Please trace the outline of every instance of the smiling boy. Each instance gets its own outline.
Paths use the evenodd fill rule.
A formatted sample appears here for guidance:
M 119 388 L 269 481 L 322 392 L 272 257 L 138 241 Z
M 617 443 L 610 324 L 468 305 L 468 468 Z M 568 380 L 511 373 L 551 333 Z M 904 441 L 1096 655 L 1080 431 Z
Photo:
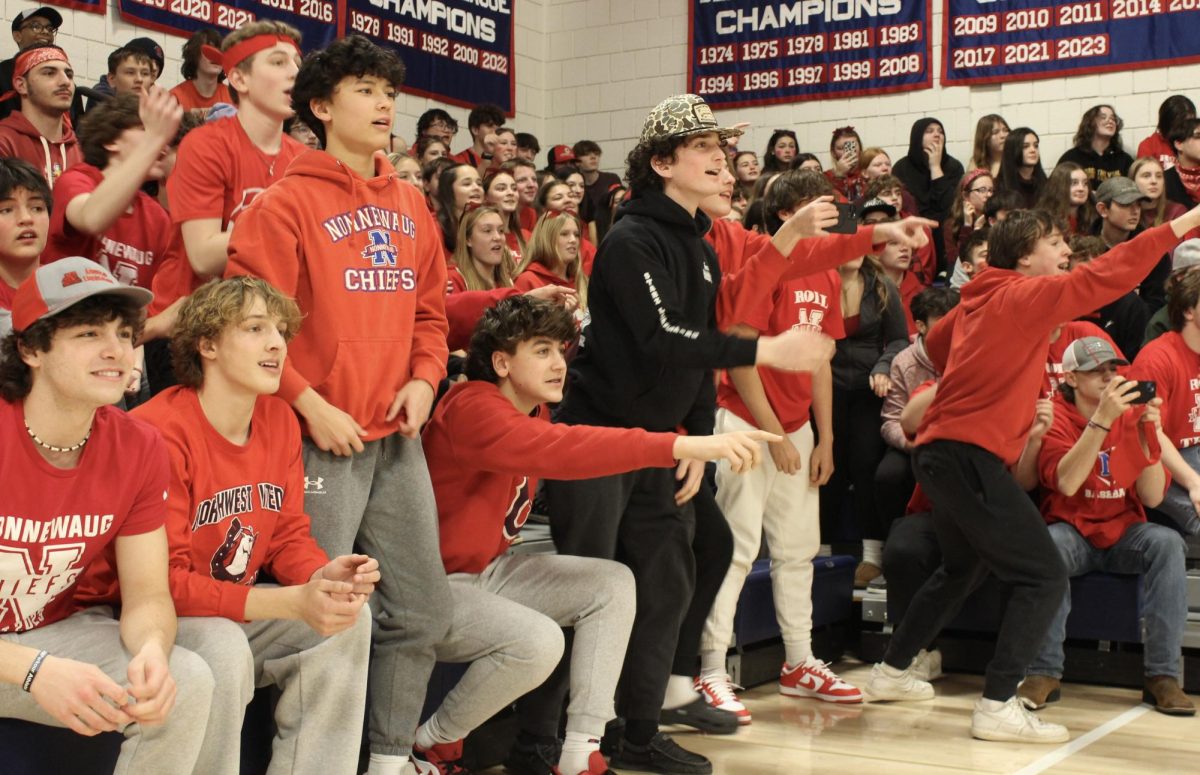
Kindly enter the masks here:
M 988 740 L 1049 743 L 1068 739 L 1067 727 L 1040 721 L 1015 698 L 1017 685 L 1043 642 L 1067 584 L 1066 571 L 1039 512 L 1007 469 L 1017 459 L 1029 429 L 1027 403 L 1036 398 L 1043 378 L 1050 335 L 1055 328 L 1128 292 L 1189 230 L 1200 224 L 1200 207 L 1117 246 L 1102 257 L 1068 272 L 1071 252 L 1058 223 L 1042 212 L 1017 210 L 990 230 L 988 268 L 963 288 L 961 301 L 928 336 L 928 350 L 936 368 L 944 373 L 935 399 L 919 427 L 913 455 L 916 478 L 930 499 L 944 562 L 916 595 L 892 639 L 883 661 L 875 666 L 864 691 L 881 700 L 933 699 L 933 686 L 913 677 L 912 660 L 956 614 L 966 598 L 987 572 L 1011 588 L 994 655 L 988 667 L 982 698 L 975 705 L 971 726 L 973 736 Z
M 448 353 L 444 297 L 446 272 L 436 228 L 418 190 L 400 179 L 380 149 L 388 145 L 397 89 L 405 73 L 400 59 L 359 36 L 347 36 L 306 59 L 296 79 L 294 96 L 299 116 L 322 139 L 325 151 L 310 151 L 291 165 L 283 179 L 261 194 L 239 219 L 229 243 L 228 275 L 245 274 L 264 278 L 297 302 L 307 321 L 291 346 L 278 392 L 302 417 L 304 468 L 310 484 L 305 503 L 317 541 L 331 557 L 350 553 L 355 544 L 380 562 L 383 575 L 372 601 L 377 626 L 370 673 L 369 734 L 372 773 L 398 773 L 408 758 L 435 652 L 449 626 L 452 601 L 438 552 L 437 514 L 418 431 L 429 416 L 435 386 L 444 377 Z

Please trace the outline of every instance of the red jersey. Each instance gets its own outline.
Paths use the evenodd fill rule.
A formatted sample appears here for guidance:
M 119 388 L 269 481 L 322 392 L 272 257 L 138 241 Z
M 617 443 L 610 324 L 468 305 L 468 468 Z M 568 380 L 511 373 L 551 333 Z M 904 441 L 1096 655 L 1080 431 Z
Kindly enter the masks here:
M 1144 509 L 1136 493 L 1135 482 L 1146 467 L 1158 463 L 1161 455 L 1157 435 L 1149 425 L 1145 434 L 1149 456 L 1143 452 L 1137 428 L 1144 407 L 1135 407 L 1118 418 L 1106 438 L 1087 478 L 1075 495 L 1067 497 L 1058 490 L 1058 465 L 1080 438 L 1088 422 L 1072 402 L 1067 402 L 1060 393 L 1054 398 L 1054 421 L 1043 440 L 1038 460 L 1039 479 L 1043 487 L 1041 510 L 1047 522 L 1067 522 L 1095 547 L 1105 549 L 1114 545 L 1131 525 L 1146 521 Z
M 804 278 L 783 281 L 777 287 L 769 306 L 761 305 L 750 312 L 744 322 L 763 335 L 779 335 L 793 328 L 807 328 L 824 333 L 835 339 L 844 338 L 845 332 L 840 303 L 841 278 L 835 269 Z M 770 406 L 786 432 L 791 433 L 808 423 L 812 396 L 812 374 L 805 372 L 787 372 L 759 367 L 758 372 Z M 718 388 L 718 404 L 755 427 L 761 427 L 738 393 L 727 371 L 722 371 Z
M 0 402 L 0 481 L 4 481 L 4 503 L 0 515 L 0 557 L 6 558 L 0 571 L 0 632 L 22 632 L 61 620 L 78 610 L 73 594 L 81 575 L 94 561 L 99 560 L 117 537 L 145 534 L 164 525 L 168 464 L 162 440 L 154 428 L 108 405 L 95 412 L 91 433 L 75 469 L 56 469 L 39 454 L 26 430 L 22 403 Z
M 1157 159 L 1165 171 L 1175 166 L 1177 162 L 1175 150 L 1171 143 L 1156 130 L 1149 136 L 1139 143 L 1137 151 L 1137 158 L 1150 157 Z
M 51 215 L 49 239 L 41 258 L 43 265 L 68 256 L 82 256 L 103 265 L 123 284 L 149 289 L 154 275 L 164 258 L 170 240 L 171 220 L 167 212 L 157 201 L 142 191 L 137 192 L 130 207 L 102 234 L 93 236 L 79 231 L 68 222 L 65 215 L 68 204 L 78 196 L 92 193 L 104 178 L 102 170 L 85 163 L 80 163 L 67 170 L 61 177 L 55 190 L 56 206 Z
M 235 445 L 214 429 L 205 415 L 194 389 L 176 386 L 167 389 L 133 411 L 133 415 L 158 428 L 165 441 L 171 465 L 166 521 L 170 546 L 170 588 L 179 616 L 221 616 L 241 622 L 245 617 L 245 602 L 260 570 L 267 570 L 282 586 L 305 584 L 329 559 L 310 534 L 310 520 L 304 511 L 304 477 L 299 426 L 293 410 L 278 397 L 259 396 L 251 421 L 251 433 L 246 445 Z
M 59 178 L 67 168 L 81 162 L 83 158 L 75 135 L 68 121 L 64 118 L 62 139 L 55 143 L 45 139 L 37 128 L 20 112 L 13 112 L 0 122 L 0 157 L 17 158 L 28 162 L 43 175 L 51 189 L 54 189 Z
M 478 573 L 509 548 L 527 519 L 539 477 L 563 480 L 596 478 L 644 468 L 674 466 L 673 447 L 677 434 L 641 430 L 548 423 L 546 406 L 539 407 L 532 416 L 521 413 L 494 383 L 472 380 L 451 386 L 422 434 L 423 445 L 438 508 L 441 552 L 446 572 Z
M 1169 331 L 1146 344 L 1135 359 L 1128 375 L 1129 379 L 1156 381 L 1156 395 L 1163 399 L 1162 411 L 1162 427 L 1168 438 L 1180 449 L 1200 445 L 1200 355 L 1189 347 L 1179 332 Z
M 218 103 L 234 104 L 226 83 L 218 82 L 212 96 L 206 97 L 200 94 L 192 80 L 185 80 L 170 90 L 170 94 L 176 98 L 184 110 L 207 109 L 212 107 Z
M 365 180 L 326 152 L 313 150 L 292 163 L 285 177 L 260 195 L 240 218 L 230 238 L 226 276 L 245 274 L 261 277 L 296 300 L 307 321 L 291 344 L 278 395 L 290 402 L 311 385 L 324 399 L 351 415 L 367 432 L 367 441 L 398 431 L 400 419 L 386 420 L 386 414 L 397 392 L 415 377 L 436 387 L 447 371 L 447 322 L 445 312 L 446 268 L 433 223 L 417 188 L 397 178 L 394 168 L 382 157 L 377 158 L 376 177 Z
M 1095 324 L 1085 321 L 1071 321 L 1064 324 L 1057 339 L 1051 342 L 1047 354 L 1045 373 L 1039 398 L 1052 398 L 1060 385 L 1064 382 L 1062 360 L 1069 345 L 1076 340 L 1085 337 L 1099 337 L 1108 343 L 1119 358 L 1124 358 L 1120 349 L 1104 330 Z
M 1156 263 L 1179 242 L 1168 225 L 1148 230 L 1067 274 L 1033 277 L 993 266 L 961 288 L 962 300 L 925 339 L 931 360 L 943 375 L 937 396 L 919 427 L 917 445 L 937 440 L 953 440 L 982 447 L 1010 466 L 1017 461 L 1029 427 L 1029 401 L 1036 395 L 1044 378 L 1050 332 L 1058 326 L 1117 299 L 1139 283 Z
M 149 314 L 157 314 L 177 299 L 189 295 L 202 281 L 191 268 L 182 240 L 181 223 L 194 220 L 220 219 L 222 230 L 227 230 L 260 192 L 283 177 L 292 160 L 309 149 L 286 134 L 282 135 L 280 152 L 270 157 L 252 143 L 236 116 L 206 124 L 187 134 L 180 146 L 177 163 L 166 183 L 174 227 L 168 257 L 155 279 L 153 286 L 155 297 Z

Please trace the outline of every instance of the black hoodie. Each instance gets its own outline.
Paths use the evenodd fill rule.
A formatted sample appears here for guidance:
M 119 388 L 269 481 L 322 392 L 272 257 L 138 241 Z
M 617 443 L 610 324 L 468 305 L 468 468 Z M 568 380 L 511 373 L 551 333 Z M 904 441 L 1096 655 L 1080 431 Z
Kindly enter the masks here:
M 660 191 L 650 191 L 623 205 L 595 258 L 588 290 L 588 323 L 584 326 L 578 352 L 569 369 L 569 388 L 556 418 L 568 423 L 641 428 L 652 431 L 669 431 L 683 425 L 691 436 L 711 434 L 715 412 L 715 386 L 711 369 L 753 365 L 757 351 L 757 342 L 721 334 L 716 327 L 715 302 L 721 274 L 714 250 L 703 238 L 712 222 L 699 210 L 694 217 Z
M 923 148 L 924 133 L 931 124 L 942 126 L 941 122 L 933 118 L 923 118 L 914 123 L 910 132 L 910 143 L 907 155 L 896 163 L 892 171 L 917 201 L 919 215 L 942 223 L 949 217 L 959 183 L 964 173 L 963 165 L 947 152 L 943 152 L 942 166 L 943 177 L 931 181 L 928 158 Z

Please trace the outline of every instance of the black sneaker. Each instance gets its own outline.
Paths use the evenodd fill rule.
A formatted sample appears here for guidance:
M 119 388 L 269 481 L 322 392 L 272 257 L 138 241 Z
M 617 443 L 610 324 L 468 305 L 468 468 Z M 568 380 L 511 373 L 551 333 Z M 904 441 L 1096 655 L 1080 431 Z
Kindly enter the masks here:
M 625 726 L 624 718 L 616 717 L 607 722 L 604 733 L 601 739 L 600 748 L 601 753 L 607 758 L 611 759 L 618 754 L 621 748 Z
M 557 765 L 561 752 L 561 742 L 523 742 L 518 740 L 510 750 L 503 763 L 506 771 L 520 775 L 558 775 Z
M 713 707 L 701 696 L 692 702 L 679 708 L 662 710 L 660 714 L 660 725 L 685 725 L 701 731 L 716 734 L 732 734 L 737 731 L 739 724 L 738 716 L 732 712 Z
M 663 773 L 669 775 L 711 775 L 713 768 L 711 762 L 705 757 L 682 748 L 667 734 L 658 732 L 647 745 L 636 745 L 627 739 L 623 741 L 621 751 L 609 761 L 613 768 L 647 772 Z

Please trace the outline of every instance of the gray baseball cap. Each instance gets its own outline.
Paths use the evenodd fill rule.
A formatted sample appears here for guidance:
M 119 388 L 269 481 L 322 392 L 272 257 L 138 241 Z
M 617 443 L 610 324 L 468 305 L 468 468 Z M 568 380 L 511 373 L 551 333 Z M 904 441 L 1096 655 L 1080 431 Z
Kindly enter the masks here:
M 1143 194 L 1134 181 L 1126 177 L 1118 176 L 1105 180 L 1098 188 L 1095 194 L 1097 202 L 1101 202 L 1107 205 L 1113 202 L 1123 205 L 1127 205 L 1150 198 Z
M 1128 361 L 1118 355 L 1111 344 L 1102 338 L 1094 336 L 1078 338 L 1069 345 L 1063 356 L 1062 367 L 1064 372 L 1085 371 L 1093 371 L 1107 363 L 1114 362 L 1119 365 L 1129 365 Z
M 103 294 L 123 296 L 144 307 L 153 299 L 153 294 L 148 290 L 119 283 L 108 270 L 99 264 L 83 257 L 68 257 L 42 266 L 18 288 L 14 295 L 12 309 L 12 328 L 20 332 L 40 320 L 51 317 L 90 297 Z
M 1180 243 L 1175 249 L 1172 254 L 1172 273 L 1200 265 L 1200 238 L 1193 238 Z
M 660 102 L 647 116 L 640 137 L 642 143 L 709 132 L 717 132 L 723 140 L 740 136 L 746 124 L 739 124 L 729 127 L 719 127 L 712 110 L 701 97 L 693 94 L 683 94 L 670 97 Z

